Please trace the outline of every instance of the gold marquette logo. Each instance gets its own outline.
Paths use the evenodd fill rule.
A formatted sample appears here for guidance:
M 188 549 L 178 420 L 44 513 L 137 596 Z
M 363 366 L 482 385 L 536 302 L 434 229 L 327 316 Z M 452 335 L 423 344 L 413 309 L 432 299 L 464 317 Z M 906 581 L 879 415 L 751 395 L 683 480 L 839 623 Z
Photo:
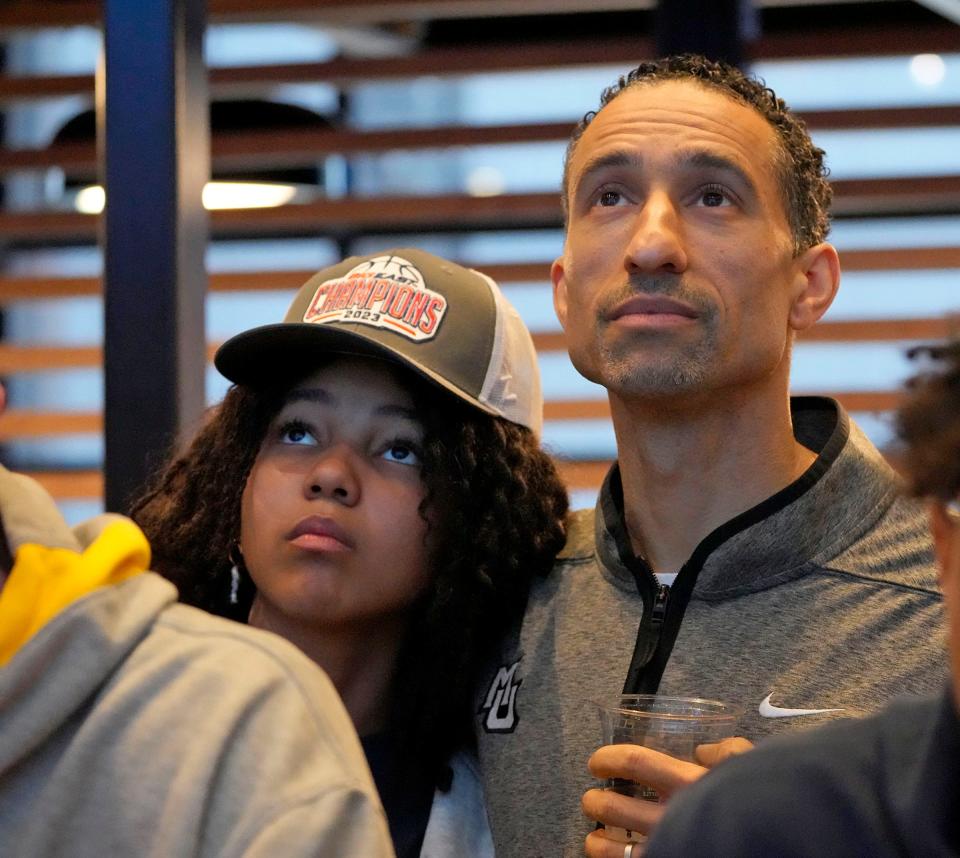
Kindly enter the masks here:
M 436 334 L 447 308 L 447 302 L 444 296 L 427 288 L 420 271 L 409 261 L 397 256 L 379 256 L 364 262 L 350 270 L 345 276 L 324 282 L 317 289 L 303 317 L 303 322 L 320 324 L 339 323 L 359 323 L 394 331 L 416 341 L 429 340 Z

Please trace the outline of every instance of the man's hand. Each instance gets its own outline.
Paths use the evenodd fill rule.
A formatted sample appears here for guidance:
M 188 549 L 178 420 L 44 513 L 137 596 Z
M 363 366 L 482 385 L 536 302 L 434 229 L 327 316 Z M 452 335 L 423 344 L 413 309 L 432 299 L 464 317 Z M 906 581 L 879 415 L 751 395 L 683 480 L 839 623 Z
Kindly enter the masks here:
M 645 747 L 627 744 L 610 745 L 599 748 L 587 762 L 591 773 L 599 779 L 616 778 L 629 780 L 656 790 L 660 796 L 659 803 L 618 794 L 611 790 L 591 789 L 584 794 L 581 801 L 582 810 L 589 818 L 608 826 L 626 829 L 646 835 L 651 833 L 665 810 L 665 804 L 676 793 L 697 780 L 711 768 L 726 758 L 750 749 L 754 745 L 744 738 L 736 737 L 697 747 L 695 754 L 697 763 L 687 762 Z M 604 830 L 596 830 L 587 837 L 585 847 L 587 858 L 623 858 L 625 843 L 608 838 Z M 642 845 L 633 850 L 635 856 L 642 855 Z

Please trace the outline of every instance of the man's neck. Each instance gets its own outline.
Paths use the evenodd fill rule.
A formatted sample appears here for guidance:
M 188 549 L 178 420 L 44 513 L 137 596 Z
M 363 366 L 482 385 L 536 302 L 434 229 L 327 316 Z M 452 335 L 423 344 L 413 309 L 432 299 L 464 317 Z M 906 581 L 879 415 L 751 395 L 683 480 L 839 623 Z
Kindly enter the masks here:
M 722 405 L 697 408 L 668 407 L 663 403 L 629 402 L 610 396 L 623 489 L 625 521 L 634 550 L 645 558 L 654 571 L 673 572 L 682 567 L 702 539 L 719 526 L 778 492 L 798 478 L 817 457 L 795 439 L 786 395 L 773 404 L 770 397 L 757 401 L 733 395 L 713 397 Z

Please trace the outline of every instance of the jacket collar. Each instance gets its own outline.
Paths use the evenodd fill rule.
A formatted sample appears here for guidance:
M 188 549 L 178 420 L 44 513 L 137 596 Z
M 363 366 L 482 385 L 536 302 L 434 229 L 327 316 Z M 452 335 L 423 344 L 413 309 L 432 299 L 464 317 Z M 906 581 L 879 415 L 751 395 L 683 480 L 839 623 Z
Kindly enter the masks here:
M 836 401 L 819 397 L 798 397 L 790 399 L 795 436 L 818 457 L 795 482 L 706 535 L 680 572 L 697 575 L 696 596 L 708 599 L 726 598 L 773 585 L 803 575 L 813 564 L 834 558 L 876 523 L 898 493 L 894 472 Z M 620 586 L 633 587 L 635 578 L 631 568 L 635 562 L 646 566 L 642 558 L 633 558 L 624 519 L 623 502 L 618 463 L 613 463 L 599 494 L 595 515 L 596 559 L 605 574 Z

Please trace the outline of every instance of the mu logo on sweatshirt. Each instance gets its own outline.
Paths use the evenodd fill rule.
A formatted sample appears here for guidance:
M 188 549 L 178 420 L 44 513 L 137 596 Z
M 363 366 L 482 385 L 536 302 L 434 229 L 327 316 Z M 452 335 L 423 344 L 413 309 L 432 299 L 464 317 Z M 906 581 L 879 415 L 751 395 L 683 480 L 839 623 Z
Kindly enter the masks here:
M 519 659 L 512 664 L 501 666 L 492 681 L 480 710 L 483 716 L 482 725 L 487 733 L 513 733 L 519 720 L 516 707 L 516 699 L 522 680 L 516 677 L 520 663 Z

